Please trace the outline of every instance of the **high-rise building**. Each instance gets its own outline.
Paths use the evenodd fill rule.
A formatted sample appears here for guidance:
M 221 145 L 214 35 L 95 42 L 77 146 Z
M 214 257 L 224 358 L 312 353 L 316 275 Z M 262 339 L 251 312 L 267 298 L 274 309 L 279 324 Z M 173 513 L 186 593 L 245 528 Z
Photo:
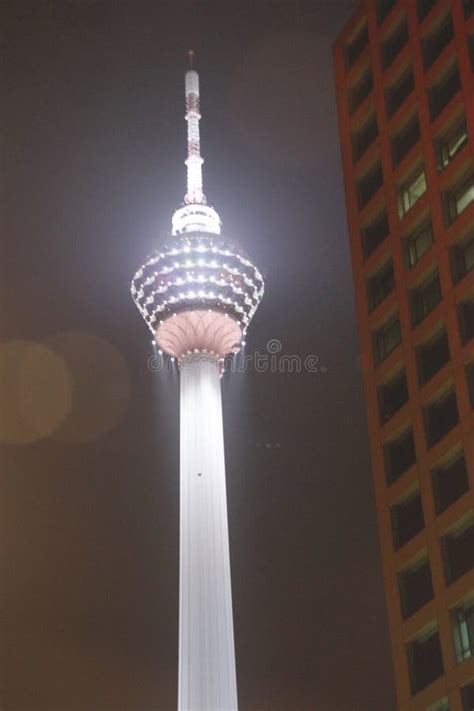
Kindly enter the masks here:
M 239 249 L 225 241 L 221 234 L 221 221 L 216 211 L 208 205 L 203 191 L 199 125 L 199 75 L 191 67 L 185 78 L 186 100 L 186 119 L 188 128 L 187 189 L 183 205 L 174 212 L 170 238 L 138 270 L 132 282 L 132 295 L 160 351 L 178 364 L 180 371 L 180 558 L 178 711 L 238 711 L 234 644 L 223 433 L 220 380 L 225 357 L 240 350 L 248 326 L 263 295 L 263 279 L 254 265 Z
M 392 649 L 399 708 L 405 711 L 474 711 L 474 182 L 474 0 L 367 0 L 361 3 L 333 46 L 341 143 L 362 369 Z

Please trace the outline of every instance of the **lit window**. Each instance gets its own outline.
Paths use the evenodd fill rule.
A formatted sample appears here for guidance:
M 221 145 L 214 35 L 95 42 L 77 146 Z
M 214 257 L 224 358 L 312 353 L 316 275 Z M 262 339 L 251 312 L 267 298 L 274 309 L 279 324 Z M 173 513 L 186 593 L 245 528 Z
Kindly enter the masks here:
M 405 183 L 400 186 L 398 198 L 398 209 L 399 217 L 402 218 L 411 209 L 427 190 L 426 175 L 423 168 Z
M 456 608 L 452 613 L 453 634 L 456 656 L 458 664 L 474 655 L 474 599 L 469 601 Z
M 445 219 L 448 224 L 456 219 L 474 200 L 474 175 L 472 174 L 458 185 L 447 192 L 444 197 L 445 203 Z
M 463 118 L 461 122 L 459 123 L 445 135 L 440 138 L 436 143 L 436 149 L 438 170 L 443 170 L 453 159 L 456 155 L 467 142 L 467 131 L 465 119 Z

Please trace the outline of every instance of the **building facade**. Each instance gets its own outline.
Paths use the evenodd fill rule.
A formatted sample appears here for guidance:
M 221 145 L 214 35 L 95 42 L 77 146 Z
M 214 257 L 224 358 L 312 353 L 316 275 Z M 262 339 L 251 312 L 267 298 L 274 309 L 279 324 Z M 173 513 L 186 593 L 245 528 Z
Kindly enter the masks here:
M 334 45 L 335 74 L 357 317 L 375 493 L 398 704 L 402 711 L 474 711 L 474 160 L 474 0 L 364 0 L 360 5 Z

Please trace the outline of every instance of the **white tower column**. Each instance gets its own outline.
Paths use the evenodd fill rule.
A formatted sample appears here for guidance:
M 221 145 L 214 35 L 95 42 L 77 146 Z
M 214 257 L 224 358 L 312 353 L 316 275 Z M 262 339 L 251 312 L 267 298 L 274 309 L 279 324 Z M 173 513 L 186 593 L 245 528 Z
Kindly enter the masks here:
M 178 711 L 238 711 L 236 682 L 227 509 L 223 431 L 219 364 L 216 358 L 201 353 L 185 357 L 181 363 L 180 442 L 180 574 L 179 635 L 179 680 Z

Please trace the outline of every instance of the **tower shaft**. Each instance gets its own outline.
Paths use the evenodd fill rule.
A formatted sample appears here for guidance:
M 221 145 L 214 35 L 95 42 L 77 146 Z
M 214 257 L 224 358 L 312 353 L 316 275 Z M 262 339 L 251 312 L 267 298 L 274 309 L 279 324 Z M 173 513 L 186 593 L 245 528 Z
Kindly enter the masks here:
M 185 357 L 181 364 L 180 441 L 180 539 L 179 684 L 178 711 L 238 711 L 237 697 L 230 571 L 223 431 L 219 365 L 216 359 L 202 354 Z

